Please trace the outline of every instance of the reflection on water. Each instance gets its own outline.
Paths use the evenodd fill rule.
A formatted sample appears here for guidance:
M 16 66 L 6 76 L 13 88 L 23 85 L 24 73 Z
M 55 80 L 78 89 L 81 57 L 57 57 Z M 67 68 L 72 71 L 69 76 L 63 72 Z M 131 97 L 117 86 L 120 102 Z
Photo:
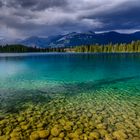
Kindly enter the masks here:
M 140 75 L 139 71 L 140 67 L 140 54 L 23 54 L 16 54 L 16 56 L 9 54 L 5 57 L 0 55 L 0 140 L 12 139 L 13 140 L 19 139 L 28 140 L 28 139 L 35 140 L 41 139 L 58 140 L 69 140 L 73 139 L 80 140 L 92 140 L 96 139 L 111 140 L 140 140 Z
M 5 60 L 1 62 L 0 63 L 0 78 L 2 79 L 3 77 L 3 80 L 8 77 L 12 78 L 12 76 L 14 76 L 18 74 L 23 73 L 21 72 L 26 70 L 26 65 L 19 63 L 10 62 Z

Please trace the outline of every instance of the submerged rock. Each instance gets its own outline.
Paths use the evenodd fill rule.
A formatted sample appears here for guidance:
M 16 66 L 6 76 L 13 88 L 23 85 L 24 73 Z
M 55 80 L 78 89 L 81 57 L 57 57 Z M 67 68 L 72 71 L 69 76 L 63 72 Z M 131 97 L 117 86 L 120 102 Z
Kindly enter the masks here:
M 21 127 L 23 130 L 27 130 L 30 126 L 29 124 L 25 125 L 21 125 Z
M 38 133 L 40 138 L 44 139 L 48 137 L 49 135 L 49 131 L 47 130 L 40 130 L 42 131 L 37 131 L 37 133 Z
M 73 128 L 70 126 L 64 126 L 64 129 L 67 131 L 69 131 Z
M 113 140 L 113 137 L 112 139 L 111 135 L 107 134 L 105 136 L 105 140 Z
M 89 139 L 92 140 L 98 140 L 100 136 L 101 135 L 97 132 L 91 132 L 89 135 Z
M 61 132 L 59 135 L 60 138 L 64 138 L 65 134 L 64 132 Z
M 39 138 L 40 138 L 38 133 L 35 131 L 36 132 L 32 132 L 30 136 L 30 140 L 39 140 Z
M 21 116 L 17 118 L 18 122 L 22 122 L 26 119 L 25 118 Z
M 13 132 L 9 135 L 13 138 L 14 137 L 19 137 L 20 139 L 21 135 L 21 132 Z
M 59 135 L 61 131 L 58 127 L 59 126 L 54 126 L 51 130 L 51 135 L 56 136 L 58 136 Z
M 73 133 L 68 134 L 69 138 L 74 139 L 78 139 L 79 138 L 79 134 L 75 132 Z
M 62 140 L 64 139 L 57 137 L 59 138 L 55 137 L 50 140 Z
M 108 131 L 103 129 L 100 129 L 98 130 L 101 136 L 104 137 L 106 135 L 108 135 Z
M 123 130 L 118 130 L 113 133 L 113 137 L 118 140 L 121 140 L 129 138 L 128 137 L 124 132 Z
M 83 134 L 80 135 L 80 139 L 84 140 L 88 140 L 88 135 L 83 133 Z
M 66 123 L 67 122 L 63 119 L 61 119 L 60 118 L 59 123 L 64 126 Z
M 13 137 L 9 140 L 21 140 L 21 138 L 19 137 Z
M 0 136 L 0 140 L 9 140 L 10 138 L 10 136 L 2 135 L 4 136 Z

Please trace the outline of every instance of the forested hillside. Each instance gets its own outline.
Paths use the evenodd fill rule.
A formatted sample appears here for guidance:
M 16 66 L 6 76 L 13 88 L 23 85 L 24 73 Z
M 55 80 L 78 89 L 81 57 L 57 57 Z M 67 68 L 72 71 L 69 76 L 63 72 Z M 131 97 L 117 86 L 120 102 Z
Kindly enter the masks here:
M 85 52 L 102 53 L 116 53 L 114 52 L 119 53 L 119 52 L 121 53 L 126 52 L 130 53 L 135 52 L 140 52 L 140 41 L 136 41 L 128 44 L 115 44 L 101 45 L 95 44 L 97 45 L 91 45 L 79 46 L 71 47 L 55 48 L 57 47 L 53 48 L 41 48 L 33 47 L 29 47 L 22 45 L 10 45 L 0 46 L 0 50 L 1 54 L 3 52 L 18 52 L 16 53 L 21 52 Z
M 135 41 L 137 42 L 133 42 L 129 44 L 116 44 L 112 45 L 114 44 L 102 45 L 97 45 L 99 44 L 94 45 L 80 46 L 74 48 L 74 51 L 77 52 L 96 52 L 94 53 L 99 52 L 104 52 L 108 53 L 119 52 L 140 52 L 140 41 Z
M 59 49 L 61 48 L 42 48 L 32 47 L 28 47 L 23 45 L 19 45 L 15 44 L 17 45 L 10 45 L 0 46 L 0 53 L 11 53 L 9 52 L 13 53 L 17 53 L 28 52 L 59 52 L 65 50 L 63 48 Z

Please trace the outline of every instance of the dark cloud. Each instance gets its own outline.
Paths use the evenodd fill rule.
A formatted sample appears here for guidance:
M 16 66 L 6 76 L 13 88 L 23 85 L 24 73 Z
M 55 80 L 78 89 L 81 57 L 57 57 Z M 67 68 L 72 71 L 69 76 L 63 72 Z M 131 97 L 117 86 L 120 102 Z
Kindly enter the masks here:
M 61 7 L 61 8 L 67 4 L 67 1 L 65 0 L 44 0 L 46 1 L 42 0 L 42 2 L 39 2 L 38 5 L 37 4 L 35 8 L 34 6 L 34 10 L 40 10 L 48 8 L 52 7 L 50 8 L 57 7 Z
M 3 5 L 3 2 L 1 0 L 0 2 L 0 7 L 4 6 Z
M 60 7 L 61 7 L 65 5 L 67 1 L 65 0 L 10 0 L 12 1 L 8 0 L 7 1 L 7 6 L 9 7 L 13 7 L 11 6 L 18 8 L 23 8 L 33 10 L 43 10 L 47 8 Z
M 35 0 L 12 0 L 14 1 L 10 1 L 8 5 L 8 6 L 12 6 L 12 5 L 16 7 L 19 7 L 17 6 L 25 8 L 30 8 L 36 5 L 37 1 Z
M 140 9 L 140 0 L 103 0 L 105 1 L 99 0 L 93 0 L 95 1 L 89 0 L 0 0 L 0 29 L 1 27 L 0 35 L 5 33 L 5 37 L 7 34 L 7 29 L 8 27 L 9 36 L 19 37 L 20 34 L 23 37 L 34 35 L 45 35 L 47 36 L 53 34 L 59 34 L 68 32 L 92 30 L 96 31 L 119 30 L 140 30 L 140 15 L 139 17 Z
M 115 7 L 109 7 L 111 8 L 107 9 L 103 12 L 99 10 L 98 12 L 92 13 L 92 11 L 90 12 L 86 15 L 81 15 L 81 19 L 85 18 L 88 19 L 97 19 L 105 25 L 100 29 L 96 29 L 97 31 L 104 30 L 111 30 L 128 29 L 133 29 L 131 28 L 138 29 L 139 31 L 140 24 L 139 26 L 140 20 L 140 15 L 139 17 L 140 9 L 140 1 L 136 0 L 132 1 L 126 1 L 114 8 Z

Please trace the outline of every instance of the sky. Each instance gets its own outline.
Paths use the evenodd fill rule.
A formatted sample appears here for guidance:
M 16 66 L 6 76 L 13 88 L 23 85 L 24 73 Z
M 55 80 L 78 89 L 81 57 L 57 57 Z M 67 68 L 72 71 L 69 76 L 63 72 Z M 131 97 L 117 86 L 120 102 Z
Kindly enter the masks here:
M 97 32 L 112 31 L 127 32 L 132 32 L 140 30 L 140 0 L 0 0 L 0 39 L 5 38 L 9 38 L 13 39 L 20 38 L 25 38 L 31 36 L 47 36 L 59 34 L 65 34 L 71 32 L 81 32 L 92 31 Z

